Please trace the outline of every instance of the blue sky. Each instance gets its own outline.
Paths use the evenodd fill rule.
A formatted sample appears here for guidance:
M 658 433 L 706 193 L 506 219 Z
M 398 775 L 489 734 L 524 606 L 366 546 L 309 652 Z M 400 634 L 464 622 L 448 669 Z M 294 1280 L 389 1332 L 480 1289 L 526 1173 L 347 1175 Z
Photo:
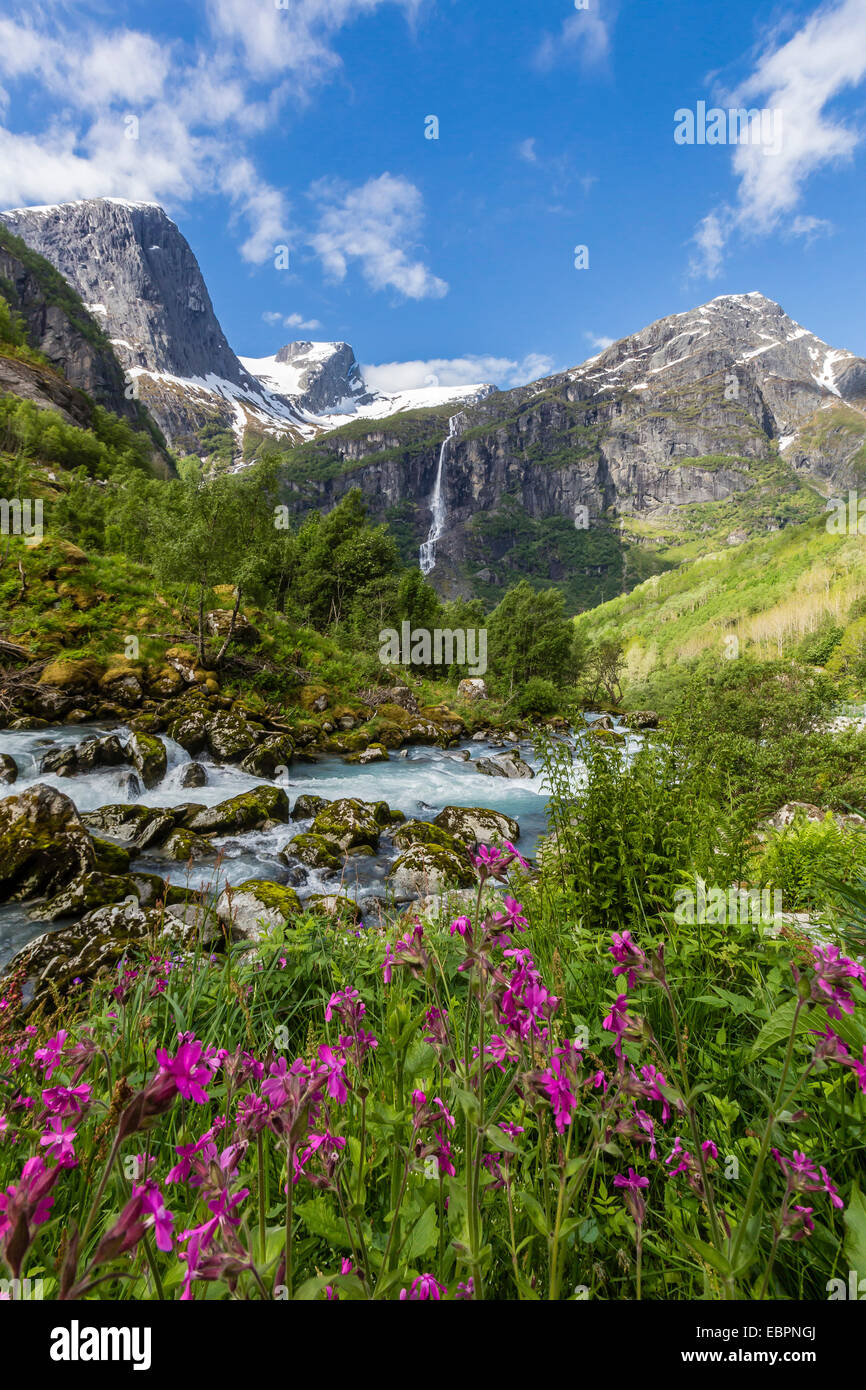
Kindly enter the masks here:
M 159 200 L 177 221 L 200 260 L 219 318 L 236 352 L 261 357 L 294 338 L 347 339 L 379 385 L 488 380 L 507 386 L 579 362 L 610 340 L 719 294 L 760 289 L 828 342 L 866 355 L 864 224 L 866 220 L 866 0 L 698 3 L 682 0 L 487 0 L 149 0 L 145 3 L 58 3 L 40 15 L 11 4 L 0 21 L 0 207 L 105 195 Z M 780 148 L 770 155 L 757 143 L 684 145 L 674 142 L 674 112 L 700 103 L 779 112 Z M 589 269 L 574 269 L 576 245 L 589 248 Z M 275 248 L 290 246 L 290 269 L 276 268 Z M 438 117 L 439 139 L 424 138 L 429 116 Z

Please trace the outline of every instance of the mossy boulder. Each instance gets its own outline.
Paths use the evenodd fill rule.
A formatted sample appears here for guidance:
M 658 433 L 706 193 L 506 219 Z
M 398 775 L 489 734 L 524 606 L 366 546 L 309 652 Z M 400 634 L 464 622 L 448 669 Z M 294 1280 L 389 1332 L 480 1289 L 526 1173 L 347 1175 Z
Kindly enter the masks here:
M 175 862 L 185 863 L 191 860 L 206 858 L 215 854 L 214 847 L 210 841 L 188 829 L 180 827 L 173 830 L 161 847 L 161 853 Z
M 216 757 L 230 761 L 238 760 L 250 752 L 258 742 L 259 734 L 244 717 L 233 711 L 223 711 L 211 717 L 207 725 L 207 741 L 213 753 Z
M 147 937 L 156 938 L 163 928 L 162 914 L 153 910 L 143 910 L 137 902 L 125 902 L 98 908 L 70 926 L 44 933 L 30 942 L 16 954 L 6 968 L 7 975 L 22 977 L 22 999 L 24 1010 L 44 1005 L 49 1013 L 55 1008 L 55 1000 L 63 1001 L 69 996 L 76 980 L 88 985 L 102 970 L 113 970 L 129 949 Z
M 56 894 L 81 875 L 96 870 L 96 852 L 92 841 L 71 799 L 46 784 L 37 784 L 20 794 L 0 800 L 0 901 L 12 899 L 19 900 Z
M 86 658 L 81 660 L 59 659 L 47 663 L 40 677 L 39 684 L 50 686 L 69 693 L 96 690 L 105 667 L 93 659 Z
M 345 852 L 357 846 L 366 846 L 375 851 L 378 847 L 381 822 L 376 815 L 374 806 L 354 798 L 342 798 L 333 802 L 316 816 L 312 828 L 312 832 L 334 842 Z M 387 803 L 378 803 L 387 810 Z
M 292 821 L 312 819 L 331 804 L 329 800 L 321 797 L 309 794 L 302 794 L 296 801 L 291 813 Z
M 456 853 L 462 853 L 464 849 L 463 842 L 440 826 L 425 821 L 411 820 L 399 826 L 393 833 L 394 842 L 402 849 L 407 849 L 412 845 L 438 846 Z
M 167 902 L 169 892 L 176 891 L 169 888 L 163 878 L 156 874 L 140 872 L 133 872 L 130 876 L 134 886 L 134 891 L 142 907 L 151 907 L 158 901 Z M 186 890 L 181 890 L 185 894 Z
M 175 812 L 159 808 L 153 808 L 131 803 L 118 803 L 102 807 L 94 811 L 82 813 L 82 821 L 90 830 L 99 831 L 104 835 L 140 850 L 163 842 L 175 827 Z
M 286 822 L 289 816 L 289 803 L 287 795 L 282 788 L 262 785 L 252 789 L 211 807 L 199 809 L 182 822 L 187 828 L 200 834 L 222 834 L 259 828 L 269 821 Z
M 66 918 L 78 918 L 99 907 L 120 902 L 129 897 L 137 898 L 134 882 L 130 876 L 105 874 L 98 872 L 84 874 L 51 898 L 31 910 L 28 915 L 35 921 L 56 921 Z
M 346 894 L 338 893 L 334 894 L 313 894 L 304 904 L 304 909 L 312 914 L 329 918 L 336 919 L 340 922 L 353 925 L 360 921 L 362 917 L 362 911 L 358 904 Z
M 128 871 L 131 859 L 130 851 L 111 841 L 93 836 L 93 841 L 96 857 L 96 867 L 99 872 L 110 875 L 123 875 Z
M 297 895 L 292 888 L 264 880 L 251 879 L 222 893 L 217 902 L 216 909 L 219 916 L 229 922 L 233 936 L 251 940 L 258 940 L 270 931 L 296 919 L 302 912 L 302 907 Z
M 158 784 L 166 774 L 167 766 L 167 754 L 164 744 L 157 738 L 148 734 L 135 732 L 127 745 L 127 752 L 139 774 L 145 787 L 149 789 Z
M 520 831 L 518 822 L 505 814 L 488 808 L 447 806 L 434 818 L 434 824 L 447 831 L 465 844 L 514 842 L 518 839 Z
M 267 736 L 243 758 L 241 768 L 252 775 L 267 778 L 273 778 L 281 767 L 288 768 L 294 752 L 293 742 L 287 734 Z
M 281 852 L 282 857 L 288 860 L 296 859 L 310 867 L 335 872 L 342 868 L 342 847 L 335 841 L 315 832 L 307 832 L 296 836 L 284 846 Z
M 476 880 L 475 872 L 466 854 L 437 845 L 414 844 L 399 857 L 388 871 L 388 881 L 396 901 L 405 901 L 420 896 L 441 893 L 450 887 L 466 888 L 472 885 Z
M 208 724 L 209 712 L 205 709 L 197 709 L 182 714 L 169 725 L 168 732 L 169 736 L 189 753 L 194 756 L 206 748 L 208 739 Z
M 389 760 L 389 754 L 387 748 L 379 741 L 368 745 L 360 751 L 349 754 L 345 759 L 346 763 L 365 765 L 376 762 Z

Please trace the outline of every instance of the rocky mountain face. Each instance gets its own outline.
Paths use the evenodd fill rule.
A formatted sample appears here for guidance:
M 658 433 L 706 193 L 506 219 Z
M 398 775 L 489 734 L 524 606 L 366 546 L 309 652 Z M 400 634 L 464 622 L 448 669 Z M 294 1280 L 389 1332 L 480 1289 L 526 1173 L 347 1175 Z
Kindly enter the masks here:
M 433 578 L 446 589 L 468 592 L 514 578 L 508 556 L 557 532 L 562 565 L 597 566 L 600 530 L 618 539 L 600 565 L 618 583 L 626 547 L 657 548 L 702 531 L 725 545 L 803 518 L 803 508 L 820 510 L 828 491 L 853 485 L 866 461 L 866 363 L 849 352 L 830 348 L 761 294 L 723 296 L 689 312 L 665 318 L 615 344 L 577 368 L 465 406 L 441 478 L 445 515 Z M 414 532 L 419 542 L 426 535 L 446 420 L 425 450 L 403 448 L 396 429 L 381 428 L 340 441 L 339 431 L 326 440 L 344 463 L 339 474 L 314 485 L 321 506 L 352 486 L 361 486 L 374 511 L 384 515 L 414 499 Z M 547 577 L 558 581 L 556 554 Z
M 266 424 L 301 439 L 300 419 L 289 403 L 270 399 L 259 383 L 249 376 L 230 347 L 216 317 L 200 268 L 187 240 L 159 205 L 102 197 L 53 206 L 11 210 L 0 214 L 6 226 L 59 271 L 79 295 L 109 340 L 138 399 L 143 400 L 172 445 L 180 452 L 197 451 L 207 430 L 242 432 L 247 425 Z
M 65 422 L 84 428 L 91 427 L 94 403 L 127 420 L 137 431 L 148 434 L 153 446 L 153 463 L 158 472 L 165 472 L 170 465 L 159 432 L 140 403 L 128 392 L 123 370 L 100 325 L 84 307 L 74 290 L 47 261 L 29 249 L 22 241 L 0 225 L 0 293 L 23 324 L 28 343 L 46 357 L 50 366 L 5 355 L 0 358 L 0 391 L 28 400 L 40 407 L 58 411 Z
M 10 210 L 0 215 L 7 227 L 54 266 L 78 294 L 111 343 L 137 399 L 144 402 L 176 452 L 209 453 L 218 438 L 240 460 L 246 430 L 299 442 L 312 438 L 350 414 L 387 415 L 395 411 L 475 396 L 492 388 L 427 389 L 394 397 L 368 390 L 349 344 L 292 342 L 273 357 L 241 361 L 231 349 L 217 319 L 197 260 L 184 236 L 159 205 L 101 197 L 58 205 Z

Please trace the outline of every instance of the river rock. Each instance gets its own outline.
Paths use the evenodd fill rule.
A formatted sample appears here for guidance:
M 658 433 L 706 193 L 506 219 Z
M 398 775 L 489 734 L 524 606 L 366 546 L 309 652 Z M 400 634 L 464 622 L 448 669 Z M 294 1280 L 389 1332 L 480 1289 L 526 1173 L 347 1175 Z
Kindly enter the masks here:
M 447 805 L 434 819 L 434 824 L 446 830 L 466 844 L 510 841 L 515 843 L 520 833 L 518 822 L 505 814 L 486 808 L 469 808 Z
M 183 765 L 179 779 L 179 785 L 183 788 L 206 786 L 208 779 L 206 769 L 201 763 L 191 762 Z
M 334 894 L 312 894 L 304 905 L 305 910 L 318 916 L 322 916 L 353 924 L 361 920 L 362 911 L 358 904 L 346 894 L 342 893 Z
M 207 741 L 209 712 L 205 709 L 197 709 L 181 714 L 168 728 L 169 736 L 193 756 L 206 748 Z
M 268 881 L 252 879 L 222 893 L 217 901 L 216 909 L 219 916 L 230 923 L 233 936 L 251 940 L 259 940 L 272 929 L 279 928 L 301 915 L 302 907 L 297 895 L 292 888 Z
M 333 802 L 316 816 L 312 828 L 313 833 L 335 843 L 345 852 L 354 847 L 365 846 L 374 851 L 378 849 L 381 822 L 377 817 L 375 807 L 383 805 L 388 809 L 385 803 L 369 804 L 355 798 L 342 798 Z
M 167 755 L 165 747 L 159 738 L 141 732 L 135 732 L 126 746 L 126 751 L 140 775 L 145 787 L 149 789 L 156 785 L 164 778 L 167 768 Z
M 18 774 L 18 770 L 16 762 L 10 755 L 4 754 L 0 754 L 0 783 L 7 784 L 12 784 L 17 780 Z
M 185 827 L 197 833 L 222 834 L 261 828 L 267 821 L 286 822 L 289 816 L 289 800 L 283 788 L 262 785 L 252 789 L 211 807 L 198 809 L 188 818 L 184 818 Z
M 280 856 L 289 861 L 296 859 L 311 868 L 334 872 L 340 871 L 342 864 L 342 850 L 338 843 L 319 834 L 308 832 L 297 835 L 282 848 Z
M 415 845 L 436 846 L 447 849 L 455 853 L 461 853 L 465 850 L 463 842 L 442 827 L 426 821 L 409 820 L 397 828 L 393 834 L 393 841 L 403 850 Z
M 646 729 L 657 729 L 659 722 L 659 716 L 657 712 L 653 711 L 630 711 L 624 717 L 625 724 L 631 729 L 641 730 Z
M 415 844 L 398 857 L 389 870 L 387 878 L 396 901 L 405 901 L 423 895 L 442 892 L 449 887 L 468 887 L 477 880 L 475 872 L 466 855 L 432 844 L 425 845 Z
M 254 748 L 259 738 L 258 732 L 240 715 L 232 711 L 224 711 L 212 716 L 207 725 L 207 737 L 210 748 L 216 757 L 230 761 L 239 760 Z
M 332 803 L 328 800 L 321 797 L 309 794 L 304 794 L 297 799 L 291 813 L 292 821 L 312 819 Z
M 508 778 L 531 779 L 535 775 L 532 768 L 524 761 L 517 750 L 497 754 L 490 758 L 481 758 L 476 761 L 475 767 L 478 772 L 488 775 Z
M 382 743 L 372 743 L 360 751 L 354 752 L 346 756 L 344 760 L 350 764 L 366 765 L 372 763 L 389 760 L 389 752 Z
M 55 895 L 32 909 L 28 915 L 34 921 L 55 921 L 65 918 L 80 918 L 85 914 L 97 908 L 119 902 L 129 897 L 136 897 L 135 885 L 130 876 L 106 874 L 99 871 L 82 875 Z
M 181 827 L 173 830 L 161 847 L 161 853 L 176 862 L 185 863 L 191 860 L 209 857 L 215 854 L 214 846 L 209 840 L 188 829 Z
M 276 776 L 279 768 L 288 768 L 294 753 L 294 746 L 290 737 L 284 734 L 267 736 L 243 758 L 241 765 L 242 769 L 254 776 L 271 779 Z
M 111 841 L 94 836 L 92 837 L 97 859 L 96 867 L 99 872 L 111 875 L 126 874 L 129 868 L 131 859 L 130 851 Z
M 0 900 L 25 900 L 32 897 L 55 894 L 80 875 L 96 869 L 96 854 L 93 843 L 69 797 L 45 784 L 39 783 L 20 794 L 0 800 Z
M 83 813 L 81 819 L 89 829 L 100 831 L 111 838 L 140 850 L 163 842 L 174 828 L 176 812 L 134 804 L 120 803 L 102 807 L 94 811 Z
M 22 976 L 22 1002 L 25 1009 L 44 1003 L 50 1012 L 54 997 L 61 999 L 68 996 L 75 980 L 89 983 L 101 969 L 115 967 L 128 949 L 148 935 L 162 931 L 162 917 L 159 912 L 142 910 L 137 902 L 125 901 L 120 904 L 98 908 L 70 926 L 42 934 L 23 947 L 6 967 L 6 975 Z

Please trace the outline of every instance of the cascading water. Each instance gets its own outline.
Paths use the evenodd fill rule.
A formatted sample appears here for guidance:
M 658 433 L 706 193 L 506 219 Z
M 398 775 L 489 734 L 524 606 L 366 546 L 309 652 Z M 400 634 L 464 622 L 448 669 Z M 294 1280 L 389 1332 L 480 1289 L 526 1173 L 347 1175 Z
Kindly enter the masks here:
M 436 560 L 435 549 L 437 541 L 444 533 L 446 509 L 443 482 L 443 475 L 446 456 L 450 442 L 457 433 L 463 417 L 461 412 L 449 419 L 449 431 L 440 448 L 436 476 L 430 503 L 431 515 L 431 526 L 426 540 L 421 544 L 419 554 L 419 564 L 422 574 L 427 575 L 435 568 Z

